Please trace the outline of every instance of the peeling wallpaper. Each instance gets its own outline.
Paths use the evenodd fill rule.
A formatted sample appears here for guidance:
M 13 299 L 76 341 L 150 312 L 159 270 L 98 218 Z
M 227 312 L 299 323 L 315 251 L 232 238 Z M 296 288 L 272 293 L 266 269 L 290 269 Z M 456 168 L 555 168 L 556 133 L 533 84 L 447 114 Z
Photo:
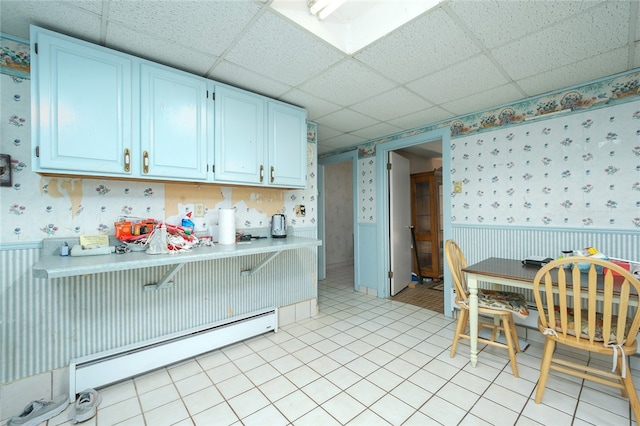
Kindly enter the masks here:
M 79 179 L 41 176 L 31 171 L 30 104 L 30 81 L 0 73 L 0 104 L 1 108 L 0 153 L 11 155 L 12 187 L 0 187 L 0 243 L 40 242 L 43 238 L 101 234 L 114 235 L 113 223 L 122 216 L 163 219 L 170 223 L 178 223 L 187 212 L 194 210 L 194 202 L 205 203 L 205 216 L 194 220 L 198 231 L 203 231 L 216 224 L 218 208 L 237 208 L 236 228 L 269 228 L 271 214 L 285 213 L 289 225 L 302 228 L 315 227 L 317 219 L 317 186 L 315 128 L 312 122 L 309 127 L 307 188 L 303 190 L 289 190 L 252 187 L 236 187 L 206 184 L 145 182 L 109 179 Z

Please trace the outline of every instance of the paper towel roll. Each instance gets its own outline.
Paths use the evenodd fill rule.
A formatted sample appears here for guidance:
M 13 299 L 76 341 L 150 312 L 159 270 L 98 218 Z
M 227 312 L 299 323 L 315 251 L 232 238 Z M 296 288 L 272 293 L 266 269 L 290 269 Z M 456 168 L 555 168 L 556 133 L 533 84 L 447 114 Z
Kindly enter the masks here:
M 219 244 L 235 244 L 235 232 L 236 234 L 235 225 L 235 209 L 224 209 L 220 208 L 219 211 L 219 219 L 218 240 Z

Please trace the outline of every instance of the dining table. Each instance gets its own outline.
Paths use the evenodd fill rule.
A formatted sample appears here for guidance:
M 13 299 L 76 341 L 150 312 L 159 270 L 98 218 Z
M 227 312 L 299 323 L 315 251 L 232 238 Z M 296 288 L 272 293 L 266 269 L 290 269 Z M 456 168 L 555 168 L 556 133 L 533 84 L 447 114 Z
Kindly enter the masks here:
M 485 282 L 493 285 L 506 286 L 532 290 L 534 278 L 542 266 L 530 264 L 525 264 L 522 260 L 492 257 L 466 267 L 462 269 L 466 276 L 467 288 L 469 295 L 468 299 L 469 307 L 470 335 L 470 362 L 473 367 L 477 366 L 478 354 L 477 344 L 478 340 L 478 296 L 479 282 Z M 581 280 L 586 284 L 587 273 L 581 273 Z M 636 294 L 631 304 L 638 305 L 638 295 Z M 602 275 L 598 276 L 598 286 L 602 287 Z M 552 278 L 555 282 L 556 275 L 552 270 Z M 568 283 L 571 279 L 571 274 L 568 274 Z M 618 280 L 614 277 L 614 284 Z

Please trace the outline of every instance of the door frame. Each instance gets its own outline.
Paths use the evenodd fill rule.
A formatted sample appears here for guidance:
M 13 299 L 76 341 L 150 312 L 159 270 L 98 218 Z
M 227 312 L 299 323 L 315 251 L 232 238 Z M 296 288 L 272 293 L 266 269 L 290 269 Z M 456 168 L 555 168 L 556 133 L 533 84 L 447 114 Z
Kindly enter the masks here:
M 353 213 L 353 219 L 354 257 L 354 289 L 357 290 L 359 281 L 359 275 L 358 266 L 356 263 L 359 258 L 359 241 L 357 229 L 357 168 L 358 152 L 357 149 L 327 158 L 322 158 L 318 160 L 318 198 L 317 202 L 318 208 L 318 238 L 323 241 L 322 245 L 318 247 L 318 280 L 324 280 L 326 277 L 326 257 L 325 234 L 325 180 L 324 182 L 325 171 L 324 167 L 328 165 L 350 161 L 352 162 Z
M 376 207 L 377 211 L 376 232 L 378 239 L 381 243 L 378 248 L 378 268 L 377 275 L 380 279 L 377 296 L 385 298 L 390 297 L 389 281 L 387 277 L 390 266 L 389 210 L 389 180 L 386 167 L 389 152 L 413 146 L 440 140 L 442 144 L 443 213 L 443 243 L 452 236 L 451 223 L 452 183 L 451 174 L 451 142 L 450 129 L 447 127 L 380 144 L 376 146 L 376 175 L 378 179 L 376 186 L 377 200 Z M 452 286 L 451 275 L 448 269 L 444 267 L 445 301 L 444 311 L 447 316 L 451 316 L 451 300 L 450 295 Z

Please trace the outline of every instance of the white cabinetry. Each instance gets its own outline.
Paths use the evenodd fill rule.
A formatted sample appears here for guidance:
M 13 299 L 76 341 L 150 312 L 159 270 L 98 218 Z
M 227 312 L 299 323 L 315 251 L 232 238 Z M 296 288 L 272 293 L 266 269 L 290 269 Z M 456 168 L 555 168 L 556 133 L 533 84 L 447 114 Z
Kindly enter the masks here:
M 130 167 L 133 136 L 132 116 L 134 111 L 132 93 L 133 58 L 81 41 L 32 27 L 31 32 L 32 76 L 33 88 L 32 93 L 34 156 L 34 170 L 56 173 L 70 173 L 101 176 L 129 176 L 132 172 Z
M 265 150 L 264 126 L 265 122 L 265 98 L 248 92 L 223 85 L 215 85 L 215 116 L 214 127 L 215 141 L 214 146 L 215 158 L 214 181 L 219 182 L 239 183 L 261 185 L 265 183 L 265 164 L 264 160 Z
M 215 140 L 215 181 L 292 188 L 303 188 L 306 184 L 306 110 L 299 108 L 238 89 L 222 85 L 216 85 Z
M 206 181 L 209 156 L 207 133 L 207 80 L 202 78 L 158 65 L 144 62 L 141 66 L 140 138 L 141 148 L 139 165 L 142 177 L 147 177 L 197 181 Z
M 41 173 L 218 183 L 304 189 L 306 185 L 306 110 L 272 99 L 37 27 L 31 26 L 32 55 L 33 157 L 34 171 Z
M 269 168 L 269 185 L 285 187 L 306 187 L 307 148 L 306 143 L 306 111 L 286 104 L 274 101 L 268 101 Z

